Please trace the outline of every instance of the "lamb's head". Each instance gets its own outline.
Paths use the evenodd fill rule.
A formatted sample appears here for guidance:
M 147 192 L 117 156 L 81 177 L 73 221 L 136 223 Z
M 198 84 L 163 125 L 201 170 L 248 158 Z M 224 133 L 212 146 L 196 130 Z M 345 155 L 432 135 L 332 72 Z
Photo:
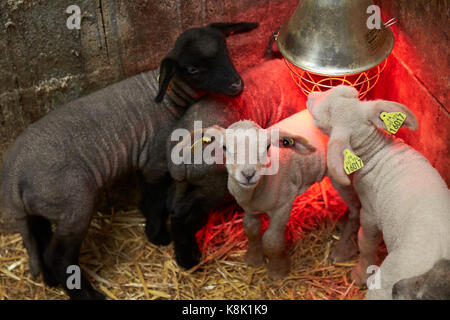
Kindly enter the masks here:
M 240 121 L 229 126 L 227 130 L 223 131 L 223 148 L 225 152 L 227 170 L 230 178 L 237 182 L 241 187 L 248 188 L 254 188 L 260 181 L 262 171 L 270 165 L 269 159 L 270 147 L 271 142 L 268 131 L 263 129 L 258 125 L 251 121 Z
M 333 129 L 342 127 L 346 127 L 350 124 L 351 125 L 355 122 L 361 122 L 362 117 L 358 103 L 358 92 L 355 88 L 348 86 L 339 86 L 324 92 L 313 92 L 308 95 L 307 103 L 307 107 L 313 118 L 314 125 L 320 129 L 326 135 L 330 136 Z
M 239 121 L 229 126 L 226 130 L 218 127 L 220 134 L 219 140 L 223 148 L 226 160 L 226 166 L 230 179 L 239 184 L 241 188 L 251 189 L 256 187 L 264 175 L 275 174 L 278 167 L 274 162 L 279 160 L 278 155 L 278 150 L 272 150 L 271 146 L 278 148 L 289 148 L 301 154 L 308 154 L 315 151 L 315 148 L 309 144 L 305 138 L 279 129 L 263 129 L 253 121 L 246 120 Z
M 355 88 L 348 86 L 338 86 L 324 92 L 313 92 L 308 96 L 307 105 L 308 110 L 312 114 L 314 123 L 322 132 L 330 137 L 328 145 L 327 160 L 328 169 L 330 173 L 336 181 L 344 185 L 350 185 L 350 180 L 344 170 L 344 150 L 347 149 L 352 152 L 351 143 L 356 137 L 366 136 L 376 128 L 384 130 L 386 129 L 385 123 L 381 120 L 380 115 L 384 112 L 403 112 L 406 116 L 403 125 L 415 130 L 417 127 L 417 121 L 413 113 L 404 105 L 394 102 L 382 100 L 366 101 L 358 101 L 358 92 Z
M 198 91 L 222 94 L 232 96 L 240 94 L 243 89 L 243 81 L 234 67 L 229 57 L 225 39 L 229 35 L 251 31 L 257 27 L 258 23 L 239 22 L 241 23 L 212 23 L 205 27 L 189 29 L 182 33 L 177 39 L 173 48 L 162 61 L 160 67 L 159 93 L 155 99 L 156 102 L 161 102 L 172 79 L 176 74 L 194 89 Z
M 432 269 L 422 275 L 398 281 L 393 287 L 392 292 L 393 299 L 404 300 L 402 299 L 435 300 L 446 300 L 450 299 L 450 260 L 441 259 L 434 265 Z

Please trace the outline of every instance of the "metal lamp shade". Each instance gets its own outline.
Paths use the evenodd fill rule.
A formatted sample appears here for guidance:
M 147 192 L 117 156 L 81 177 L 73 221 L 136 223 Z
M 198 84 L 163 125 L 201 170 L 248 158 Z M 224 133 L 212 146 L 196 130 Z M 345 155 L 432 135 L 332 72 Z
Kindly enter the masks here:
M 367 8 L 374 3 L 369 0 L 300 0 L 296 10 L 287 23 L 281 29 L 277 40 L 280 51 L 286 60 L 298 68 L 321 75 L 349 75 L 366 71 L 379 64 L 389 56 L 394 44 L 394 38 L 391 30 L 382 23 L 380 29 L 368 29 L 367 24 L 368 17 Z

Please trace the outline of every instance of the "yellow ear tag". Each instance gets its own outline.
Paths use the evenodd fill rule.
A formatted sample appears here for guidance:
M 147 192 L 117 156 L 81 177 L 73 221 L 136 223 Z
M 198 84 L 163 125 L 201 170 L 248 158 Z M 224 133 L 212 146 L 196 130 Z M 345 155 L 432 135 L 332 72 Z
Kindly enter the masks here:
M 405 114 L 401 112 L 392 112 L 390 113 L 386 112 L 382 112 L 380 115 L 380 119 L 385 123 L 387 132 L 392 134 L 396 134 L 399 129 L 402 125 L 406 118 Z
M 344 169 L 347 174 L 350 174 L 362 168 L 364 165 L 361 159 L 350 151 L 349 149 L 345 149 L 344 152 L 345 156 L 344 157 Z
M 203 142 L 208 143 L 210 143 L 212 141 L 211 138 L 207 137 L 201 137 L 203 138 L 199 139 L 193 143 L 191 147 L 191 151 L 193 151 L 198 144 L 202 145 Z

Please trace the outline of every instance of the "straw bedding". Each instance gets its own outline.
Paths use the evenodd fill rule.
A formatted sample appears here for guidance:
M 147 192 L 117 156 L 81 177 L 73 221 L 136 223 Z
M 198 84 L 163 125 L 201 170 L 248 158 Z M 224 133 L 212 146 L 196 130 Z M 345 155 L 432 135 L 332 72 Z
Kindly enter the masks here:
M 206 226 L 197 233 L 197 239 L 204 256 L 199 265 L 188 271 L 179 268 L 174 260 L 173 246 L 161 247 L 155 246 L 147 241 L 144 232 L 144 218 L 137 209 L 115 212 L 97 212 L 92 222 L 88 235 L 83 244 L 80 263 L 95 287 L 106 294 L 111 299 L 363 299 L 365 291 L 354 286 L 349 277 L 350 271 L 356 260 L 341 264 L 329 263 L 328 256 L 338 237 L 336 224 L 346 207 L 330 183 L 327 178 L 323 182 L 314 184 L 306 193 L 295 200 L 286 233 L 291 259 L 291 271 L 289 277 L 274 282 L 268 278 L 265 266 L 258 268 L 247 267 L 242 258 L 247 245 L 242 226 L 242 211 L 234 205 L 212 213 Z M 0 230 L 0 299 L 68 299 L 62 289 L 45 287 L 41 279 L 32 280 L 28 271 L 28 259 L 19 234 L 6 234 Z M 263 224 L 266 228 L 269 220 L 263 217 Z

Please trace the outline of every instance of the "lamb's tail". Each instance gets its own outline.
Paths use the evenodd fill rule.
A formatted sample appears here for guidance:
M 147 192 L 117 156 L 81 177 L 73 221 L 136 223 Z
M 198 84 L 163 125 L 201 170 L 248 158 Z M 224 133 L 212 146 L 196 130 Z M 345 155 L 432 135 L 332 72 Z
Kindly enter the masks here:
M 14 163 L 11 159 L 5 158 L 2 166 L 0 170 L 0 209 L 3 214 L 3 220 L 12 220 L 25 218 L 26 214 L 24 206 L 22 199 L 22 193 L 20 189 L 22 184 L 20 182 L 20 175 L 17 169 L 14 165 Z
M 27 213 L 22 197 L 22 189 L 23 186 L 19 181 L 18 175 L 14 174 L 13 169 L 5 165 L 1 172 L 0 191 L 0 211 L 4 213 L 2 219 L 8 229 L 7 231 L 13 232 L 15 226 L 22 236 L 23 244 L 27 251 L 29 256 L 30 274 L 36 279 L 40 272 L 40 267 L 39 250 L 37 240 L 33 234 L 31 229 L 33 225 L 31 223 L 30 218 Z

